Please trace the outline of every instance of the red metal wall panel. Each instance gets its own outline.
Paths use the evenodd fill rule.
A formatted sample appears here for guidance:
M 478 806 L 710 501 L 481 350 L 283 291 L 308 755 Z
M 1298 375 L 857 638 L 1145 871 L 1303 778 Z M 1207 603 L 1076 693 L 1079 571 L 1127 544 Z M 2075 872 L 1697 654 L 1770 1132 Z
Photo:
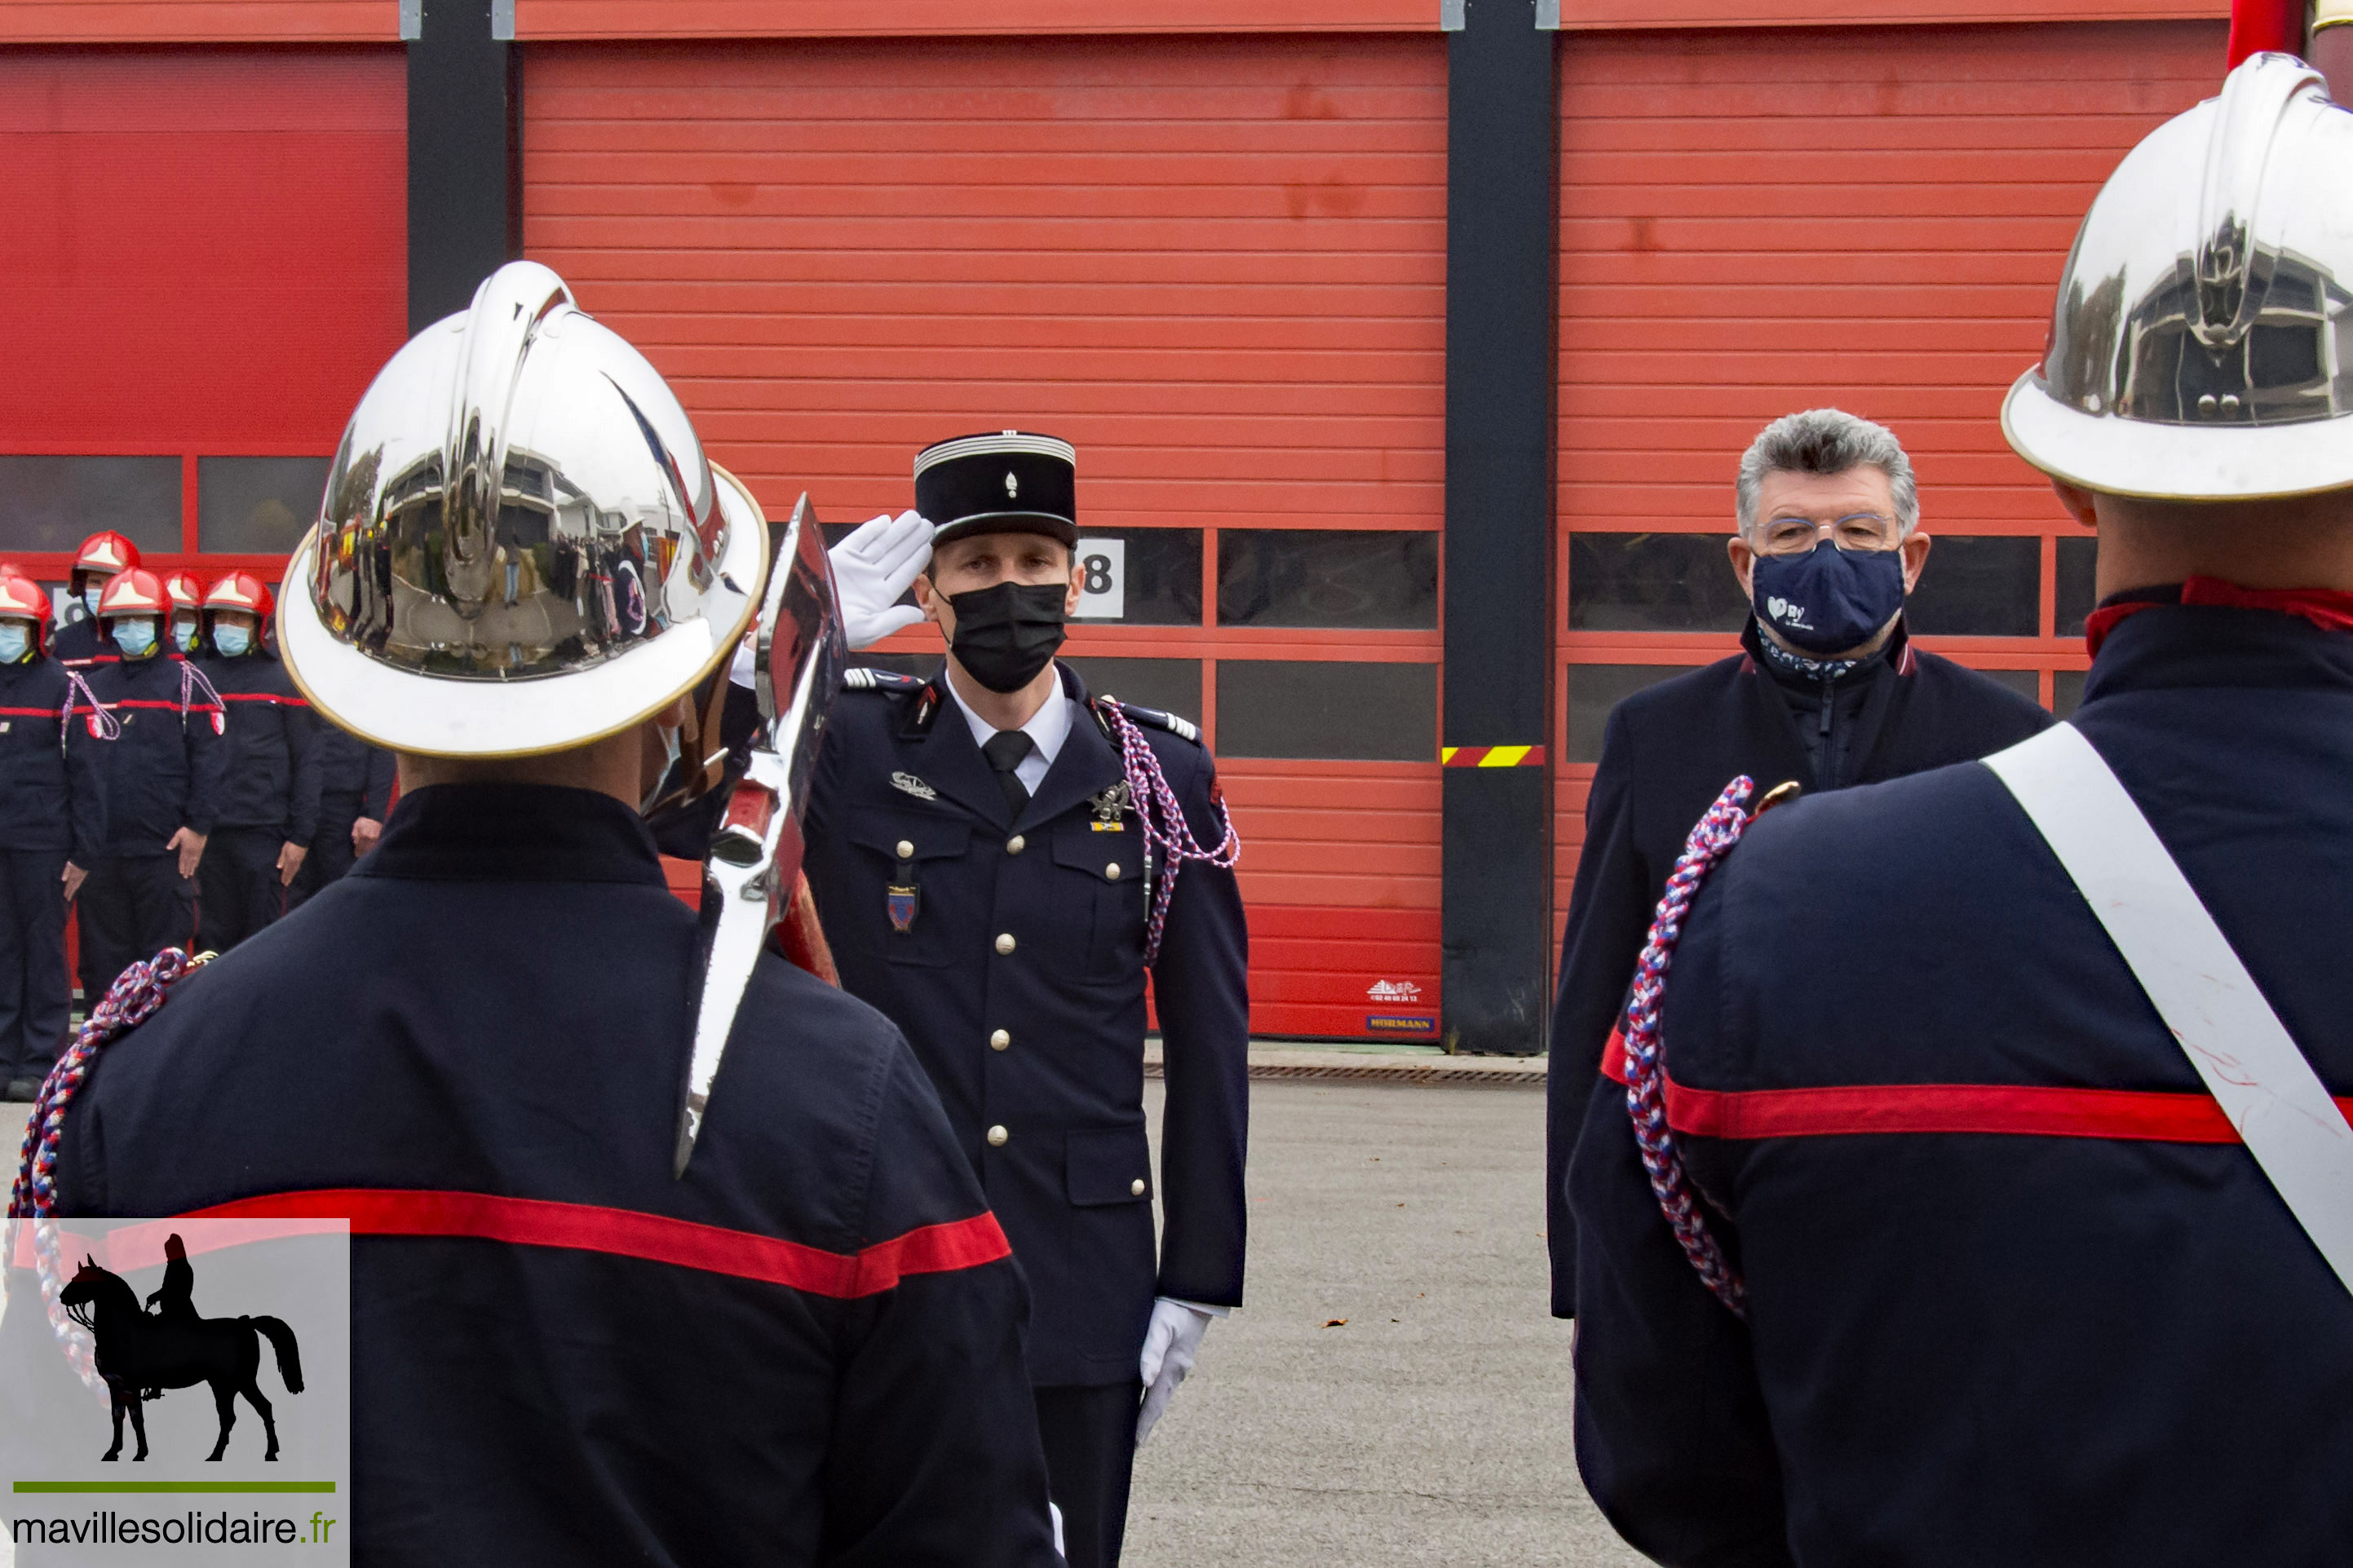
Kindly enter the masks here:
M 0 379 L 0 450 L 26 455 L 182 454 L 192 479 L 199 456 L 328 456 L 367 382 L 406 336 L 406 87 L 400 51 L 385 49 L 22 50 L 0 53 L 0 163 L 7 172 L 9 221 L 0 227 L 0 333 L 9 373 Z M 61 561 L 19 556 L 35 572 L 61 571 Z
M 2122 154 L 2161 121 L 2220 88 L 2224 29 L 2208 22 L 1972 28 L 1596 35 L 1567 42 L 1562 56 L 1559 518 L 1565 617 L 1569 535 L 1577 531 L 1730 532 L 1737 458 L 1765 422 L 1795 409 L 1831 404 L 1892 425 L 1915 460 L 1927 532 L 2042 538 L 2042 637 L 1922 638 L 1922 644 L 1986 668 L 2036 670 L 2047 703 L 2055 670 L 2084 668 L 2081 641 L 2052 637 L 2052 539 L 2077 533 L 2038 476 L 2008 452 L 1997 425 L 2001 393 L 2042 352 L 2054 286 L 2083 210 Z M 1730 637 L 1567 630 L 1563 622 L 1566 663 L 1699 664 L 1732 649 Z M 1565 921 L 1591 765 L 1557 769 L 1557 917 Z
M 1919 26 L 2227 19 L 2230 0 L 1563 0 L 1562 27 L 1569 30 L 1690 27 L 1716 31 L 1757 27 Z
M 282 42 L 389 42 L 398 37 L 398 0 L 0 0 L 0 43 Z
M 1445 74 L 1442 40 L 1428 38 L 843 41 L 777 46 L 543 46 L 532 51 L 525 83 L 525 243 L 671 377 L 714 452 L 776 510 L 807 487 L 827 518 L 845 521 L 910 505 L 912 453 L 940 436 L 1014 425 L 1068 436 L 1081 447 L 1080 507 L 1090 528 L 1202 527 L 1212 563 L 1219 526 L 1440 529 L 1442 520 Z M 1437 786 L 1435 758 L 1425 763 L 1224 762 L 1261 952 L 1258 1028 L 1277 1034 L 1362 1035 L 1377 984 L 1411 984 L 1436 1007 Z M 1439 633 L 1198 627 L 1083 626 L 1072 653 L 1202 659 L 1210 738 L 1219 657 L 1437 662 Z M 887 646 L 936 651 L 925 627 Z
M 667 0 L 656 6 L 640 0 L 518 0 L 517 32 L 522 39 L 577 39 L 782 37 L 936 36 L 1042 33 L 1076 34 L 1435 31 L 1440 24 L 1440 0 L 1144 0 L 1115 5 L 1098 0 L 860 0 L 847 5 L 837 0 Z

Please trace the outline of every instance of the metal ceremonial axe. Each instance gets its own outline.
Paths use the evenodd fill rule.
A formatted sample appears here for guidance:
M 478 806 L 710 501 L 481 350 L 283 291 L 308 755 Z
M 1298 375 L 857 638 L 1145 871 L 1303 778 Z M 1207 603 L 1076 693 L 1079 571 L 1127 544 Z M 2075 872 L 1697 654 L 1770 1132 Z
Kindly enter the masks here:
M 727 1042 L 761 950 L 797 881 L 804 856 L 801 825 L 810 775 L 830 706 L 841 687 L 847 653 L 825 542 L 804 493 L 794 509 L 769 574 L 756 630 L 754 689 L 762 720 L 705 864 L 701 915 L 706 957 L 697 1006 L 694 1037 L 674 1158 L 674 1176 L 682 1176 L 692 1154 Z

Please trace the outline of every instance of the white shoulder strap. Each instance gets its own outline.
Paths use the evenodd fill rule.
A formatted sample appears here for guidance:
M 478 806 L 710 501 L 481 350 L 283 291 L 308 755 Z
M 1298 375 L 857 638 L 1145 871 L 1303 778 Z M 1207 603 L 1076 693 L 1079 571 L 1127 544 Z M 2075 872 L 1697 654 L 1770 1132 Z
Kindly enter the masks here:
M 2353 1130 L 2128 793 L 2081 731 L 2063 722 L 1987 760 L 2043 837 L 2267 1177 L 2348 1291 L 2353 1291 Z

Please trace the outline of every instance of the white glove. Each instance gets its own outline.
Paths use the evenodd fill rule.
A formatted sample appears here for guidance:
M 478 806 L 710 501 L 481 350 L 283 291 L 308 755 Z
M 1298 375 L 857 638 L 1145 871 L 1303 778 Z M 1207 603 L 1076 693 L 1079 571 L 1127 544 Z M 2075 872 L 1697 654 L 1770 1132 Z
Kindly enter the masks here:
M 913 510 L 893 518 L 884 513 L 854 530 L 828 552 L 839 595 L 848 645 L 852 651 L 868 648 L 892 633 L 925 618 L 918 607 L 896 604 L 930 560 L 933 527 Z
M 1166 1410 L 1176 1391 L 1192 1369 L 1200 1342 L 1215 1314 L 1209 1310 L 1166 1298 L 1155 1300 L 1140 1360 L 1140 1376 L 1147 1391 L 1137 1421 L 1135 1441 L 1140 1447 Z

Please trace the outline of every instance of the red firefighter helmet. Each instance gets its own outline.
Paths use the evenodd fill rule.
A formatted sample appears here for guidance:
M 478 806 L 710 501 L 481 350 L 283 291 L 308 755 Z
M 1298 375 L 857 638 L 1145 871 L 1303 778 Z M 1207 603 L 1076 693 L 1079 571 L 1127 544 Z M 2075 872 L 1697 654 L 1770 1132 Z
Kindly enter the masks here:
M 171 572 L 164 578 L 164 586 L 174 610 L 199 610 L 204 603 L 204 591 L 200 581 L 193 573 L 183 569 Z
M 260 621 L 266 622 L 273 608 L 273 599 L 269 588 L 251 573 L 237 571 L 225 575 L 215 583 L 204 597 L 203 607 L 208 612 L 233 610 L 252 614 Z
M 53 609 L 47 591 L 13 567 L 0 567 L 0 618 L 23 618 L 32 622 L 32 640 L 36 654 L 45 652 Z
M 82 542 L 72 570 L 78 573 L 88 573 L 110 578 L 123 571 L 139 567 L 141 561 L 140 552 L 134 543 L 119 532 L 108 531 L 91 534 Z
M 168 616 L 172 601 L 159 577 L 153 572 L 135 567 L 116 574 L 103 585 L 97 615 L 101 618 L 139 615 Z

